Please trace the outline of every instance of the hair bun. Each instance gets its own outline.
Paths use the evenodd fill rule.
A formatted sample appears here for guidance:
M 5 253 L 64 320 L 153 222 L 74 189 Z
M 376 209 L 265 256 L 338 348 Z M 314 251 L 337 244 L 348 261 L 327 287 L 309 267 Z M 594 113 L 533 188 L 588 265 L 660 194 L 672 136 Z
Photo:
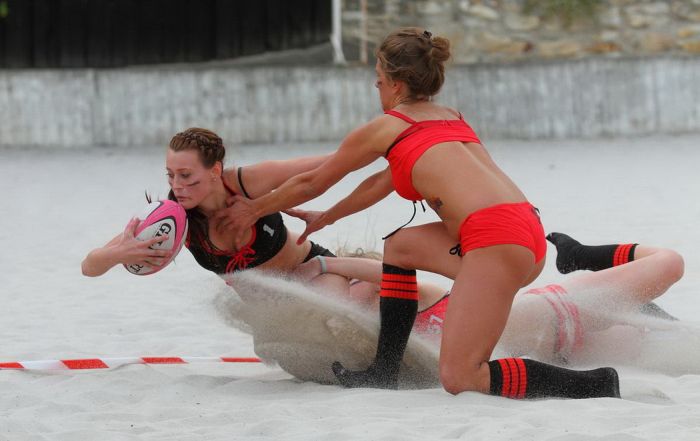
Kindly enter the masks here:
M 435 37 L 431 39 L 431 44 L 432 48 L 429 50 L 428 55 L 433 61 L 439 63 L 443 63 L 447 61 L 451 56 L 450 49 L 450 45 L 449 41 L 445 38 L 441 37 Z
M 434 37 L 432 33 L 422 28 L 411 27 L 397 29 L 386 37 L 375 52 L 381 67 L 388 78 L 405 82 L 409 89 L 411 97 L 418 99 L 425 99 L 438 93 L 444 82 L 444 62 L 450 58 L 450 45 L 448 40 L 442 37 Z

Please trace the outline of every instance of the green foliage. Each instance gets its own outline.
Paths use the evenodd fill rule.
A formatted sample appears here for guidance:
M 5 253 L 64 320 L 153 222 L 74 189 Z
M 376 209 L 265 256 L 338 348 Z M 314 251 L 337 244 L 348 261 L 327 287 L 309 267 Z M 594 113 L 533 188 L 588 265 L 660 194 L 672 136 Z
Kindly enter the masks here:
M 8 2 L 6 1 L 0 1 L 0 19 L 2 19 L 6 18 L 9 14 L 9 9 Z
M 539 15 L 545 19 L 558 18 L 568 28 L 574 21 L 583 20 L 596 21 L 598 10 L 604 0 L 524 0 L 524 12 L 528 14 L 535 14 Z

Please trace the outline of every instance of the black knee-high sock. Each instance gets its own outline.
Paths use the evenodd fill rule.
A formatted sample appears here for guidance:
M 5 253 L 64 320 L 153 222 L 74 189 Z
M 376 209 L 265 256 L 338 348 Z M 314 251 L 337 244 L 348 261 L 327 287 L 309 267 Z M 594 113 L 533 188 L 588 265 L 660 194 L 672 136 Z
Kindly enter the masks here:
M 583 371 L 570 370 L 528 359 L 516 358 L 509 358 L 489 361 L 491 383 L 490 388 L 490 394 L 513 398 L 536 398 L 555 397 L 581 399 L 586 398 L 609 397 L 620 398 L 618 376 L 616 371 L 609 367 Z
M 557 250 L 556 267 L 563 274 L 578 270 L 586 270 L 597 271 L 624 264 L 634 260 L 634 250 L 638 244 L 617 244 L 594 246 L 584 245 L 569 236 L 565 234 L 553 232 L 548 235 L 547 239 L 556 246 Z
M 341 384 L 346 387 L 367 387 L 397 389 L 398 383 L 398 375 L 401 362 L 417 312 L 418 296 L 415 270 L 407 270 L 390 265 L 384 263 L 382 281 L 380 287 L 380 314 L 381 322 L 377 350 L 374 362 L 364 371 L 352 371 L 345 369 L 340 362 L 335 362 L 332 367 L 333 371 Z

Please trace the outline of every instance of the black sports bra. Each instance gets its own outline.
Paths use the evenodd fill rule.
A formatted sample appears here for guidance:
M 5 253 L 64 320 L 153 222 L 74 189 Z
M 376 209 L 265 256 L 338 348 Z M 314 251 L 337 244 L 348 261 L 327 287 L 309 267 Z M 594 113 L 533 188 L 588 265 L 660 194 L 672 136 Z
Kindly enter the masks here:
M 249 242 L 237 251 L 227 251 L 218 249 L 209 239 L 207 227 L 194 230 L 190 227 L 187 240 L 185 244 L 201 267 L 219 274 L 223 274 L 253 268 L 266 262 L 276 255 L 283 247 L 287 239 L 287 231 L 280 213 L 277 212 L 260 218 L 251 228 L 252 234 Z M 243 185 L 241 178 L 241 167 L 237 173 L 240 186 L 245 196 L 250 198 Z M 223 183 L 229 193 L 236 194 L 230 187 Z M 188 211 L 188 216 L 192 227 L 192 220 Z

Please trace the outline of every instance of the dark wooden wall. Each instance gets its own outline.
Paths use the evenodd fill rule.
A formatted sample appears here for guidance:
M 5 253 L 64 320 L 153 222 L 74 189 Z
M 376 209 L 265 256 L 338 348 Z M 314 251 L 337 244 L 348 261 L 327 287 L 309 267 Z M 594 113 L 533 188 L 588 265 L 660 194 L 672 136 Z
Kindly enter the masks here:
M 115 67 L 129 65 L 204 61 L 218 59 L 228 59 L 271 51 L 306 47 L 328 41 L 331 24 L 331 0 L 256 0 L 250 1 L 228 0 L 0 0 L 0 67 L 17 68 L 78 67 Z

